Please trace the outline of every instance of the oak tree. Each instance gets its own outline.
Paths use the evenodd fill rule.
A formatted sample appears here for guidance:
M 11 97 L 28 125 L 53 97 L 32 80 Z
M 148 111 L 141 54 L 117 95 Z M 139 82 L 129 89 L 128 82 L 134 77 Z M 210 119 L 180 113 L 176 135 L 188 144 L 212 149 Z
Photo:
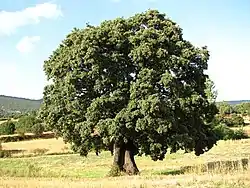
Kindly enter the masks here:
M 200 155 L 209 150 L 216 142 L 216 137 L 212 129 L 212 121 L 217 111 L 215 104 L 209 100 L 206 89 L 206 81 L 209 77 L 204 72 L 208 67 L 209 52 L 206 47 L 196 47 L 183 38 L 182 29 L 175 22 L 156 10 L 150 10 L 127 18 L 119 18 L 112 20 L 104 21 L 99 25 L 95 26 L 89 25 L 82 29 L 73 29 L 52 54 L 44 64 L 44 70 L 51 84 L 46 86 L 44 90 L 43 104 L 40 110 L 40 118 L 67 142 L 71 143 L 74 150 L 85 157 L 93 148 L 98 152 L 106 148 L 114 149 L 113 169 L 135 175 L 139 172 L 134 159 L 135 155 L 148 155 L 154 160 L 163 160 L 168 151 L 175 152 L 180 149 Z

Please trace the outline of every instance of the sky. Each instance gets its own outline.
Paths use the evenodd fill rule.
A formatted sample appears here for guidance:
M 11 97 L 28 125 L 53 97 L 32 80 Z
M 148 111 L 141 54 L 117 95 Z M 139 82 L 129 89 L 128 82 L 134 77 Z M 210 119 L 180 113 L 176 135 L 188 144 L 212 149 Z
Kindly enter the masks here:
M 93 25 L 99 25 L 102 21 L 119 17 L 128 17 L 138 13 L 143 12 L 149 9 L 156 9 L 165 14 L 180 25 L 183 30 L 183 37 L 196 45 L 201 46 L 207 45 L 211 55 L 208 64 L 208 74 L 215 84 L 218 94 L 217 101 L 250 99 L 250 74 L 247 73 L 250 71 L 250 0 L 244 0 L 239 1 L 231 0 L 141 0 L 50 0 L 9 0 L 7 1 L 0 1 L 0 95 L 5 95 L 36 99 L 42 98 L 43 94 L 43 88 L 47 83 L 45 75 L 43 71 L 43 64 L 66 36 L 74 27 L 79 28 L 84 28 L 87 22 Z

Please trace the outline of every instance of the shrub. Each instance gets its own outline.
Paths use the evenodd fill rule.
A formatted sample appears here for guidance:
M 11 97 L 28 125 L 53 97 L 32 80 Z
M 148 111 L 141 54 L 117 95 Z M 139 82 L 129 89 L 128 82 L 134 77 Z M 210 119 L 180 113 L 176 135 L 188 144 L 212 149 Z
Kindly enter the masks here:
M 220 124 L 216 126 L 215 125 L 214 130 L 217 136 L 218 140 L 235 140 L 248 138 L 247 134 L 245 133 L 243 129 L 233 130 L 229 128 L 225 125 L 224 124 Z
M 0 158 L 4 158 L 11 157 L 11 152 L 4 150 L 0 150 Z
M 2 144 L 0 141 L 0 158 L 10 157 L 11 155 L 12 154 L 8 151 L 2 149 Z
M 237 139 L 235 140 L 240 139 L 244 139 L 249 138 L 249 137 L 243 129 L 237 129 L 239 130 L 235 130 L 233 135 L 233 139 Z
M 238 127 L 243 126 L 245 125 L 244 120 L 242 117 L 236 114 L 232 114 L 231 116 L 227 116 L 219 114 L 216 118 L 218 123 L 221 123 L 227 125 L 229 127 Z
M 242 117 L 236 114 L 232 114 L 231 119 L 233 126 L 244 126 L 245 125 L 244 120 Z
M 44 127 L 41 123 L 38 123 L 34 124 L 31 130 L 31 132 L 35 134 L 36 135 L 41 135 L 44 131 Z
M 0 135 L 7 135 L 14 134 L 15 130 L 15 126 L 14 122 L 13 122 L 9 120 L 10 121 L 5 122 L 0 125 Z
M 29 133 L 33 133 L 37 135 L 39 135 L 44 132 L 44 126 L 37 118 L 37 114 L 34 112 L 31 113 L 26 115 L 24 115 L 20 117 L 16 126 L 16 132 L 19 134 Z
M 42 155 L 46 153 L 46 152 L 50 150 L 46 148 L 37 148 L 33 150 L 32 149 L 32 153 L 34 153 L 36 155 Z
M 17 133 L 21 133 L 19 134 L 23 133 L 32 132 L 32 128 L 35 123 L 35 117 L 27 115 L 28 116 L 23 116 L 19 119 L 17 123 L 16 128 Z

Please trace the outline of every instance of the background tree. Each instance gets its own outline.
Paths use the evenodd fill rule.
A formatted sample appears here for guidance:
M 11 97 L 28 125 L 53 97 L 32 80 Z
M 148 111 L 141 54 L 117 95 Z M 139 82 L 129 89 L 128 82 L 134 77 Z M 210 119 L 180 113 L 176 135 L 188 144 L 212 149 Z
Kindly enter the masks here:
M 250 115 L 250 103 L 249 102 L 246 102 L 238 104 L 234 107 L 237 114 L 246 115 Z
M 15 128 L 15 123 L 13 121 L 9 120 L 1 124 L 0 125 L 0 135 L 9 135 L 14 134 Z
M 224 115 L 228 115 L 233 113 L 234 111 L 233 105 L 232 107 L 229 103 L 225 102 L 222 102 L 218 104 L 219 113 L 224 116 Z
M 181 149 L 187 152 L 195 151 L 198 156 L 211 148 L 216 142 L 216 138 L 212 129 L 212 121 L 217 111 L 215 104 L 209 100 L 206 90 L 206 81 L 208 77 L 204 72 L 208 67 L 209 52 L 206 47 L 199 48 L 194 46 L 182 37 L 182 29 L 174 22 L 156 10 L 151 10 L 135 15 L 127 19 L 121 18 L 102 22 L 99 26 L 88 26 L 84 29 L 74 29 L 44 63 L 44 70 L 48 78 L 52 80 L 52 84 L 45 87 L 43 101 L 39 117 L 67 142 L 71 142 L 73 150 L 85 156 L 94 146 L 98 152 L 114 143 L 114 154 L 113 169 L 131 174 L 137 174 L 138 170 L 133 155 L 149 155 L 154 160 L 163 160 L 169 148 L 171 153 Z
M 1 119 L 4 115 L 4 111 L 1 107 L 0 109 L 0 117 Z
M 232 126 L 244 126 L 245 125 L 243 117 L 240 116 L 236 114 L 232 114 L 231 116 Z
M 216 117 L 218 124 L 223 124 L 229 127 L 240 127 L 245 125 L 244 119 L 240 116 L 236 114 L 232 114 L 229 116 L 225 116 L 220 114 L 219 113 Z
M 214 82 L 209 78 L 207 78 L 206 81 L 206 87 L 205 91 L 207 98 L 209 102 L 214 104 L 216 103 L 216 99 L 218 94 L 217 90 L 216 90 Z
M 33 111 L 29 113 L 25 115 L 24 115 L 19 118 L 17 123 L 16 124 L 16 132 L 23 134 L 26 133 L 34 133 L 38 135 L 42 133 L 44 130 L 44 126 L 37 117 L 37 112 L 35 111 Z

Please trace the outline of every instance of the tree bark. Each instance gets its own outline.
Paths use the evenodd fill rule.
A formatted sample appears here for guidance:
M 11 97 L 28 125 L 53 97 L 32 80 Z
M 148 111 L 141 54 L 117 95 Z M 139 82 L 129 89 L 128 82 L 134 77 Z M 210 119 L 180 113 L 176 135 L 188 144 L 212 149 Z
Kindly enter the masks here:
M 124 153 L 123 149 L 124 150 L 122 146 L 117 144 L 114 144 L 114 155 L 113 166 L 119 167 L 120 172 L 121 171 L 123 170 L 124 158 Z
M 129 175 L 135 175 L 139 173 L 139 171 L 135 162 L 134 156 L 135 154 L 135 148 L 132 142 L 127 142 L 129 143 L 117 145 L 119 144 L 114 144 L 114 156 L 113 165 L 111 171 L 112 174 L 110 175 L 114 174 L 114 175 L 120 172 L 124 172 Z
M 127 174 L 132 175 L 136 175 L 140 172 L 139 171 L 135 162 L 134 156 L 134 152 L 129 148 L 126 148 L 125 153 L 124 162 L 123 169 Z

